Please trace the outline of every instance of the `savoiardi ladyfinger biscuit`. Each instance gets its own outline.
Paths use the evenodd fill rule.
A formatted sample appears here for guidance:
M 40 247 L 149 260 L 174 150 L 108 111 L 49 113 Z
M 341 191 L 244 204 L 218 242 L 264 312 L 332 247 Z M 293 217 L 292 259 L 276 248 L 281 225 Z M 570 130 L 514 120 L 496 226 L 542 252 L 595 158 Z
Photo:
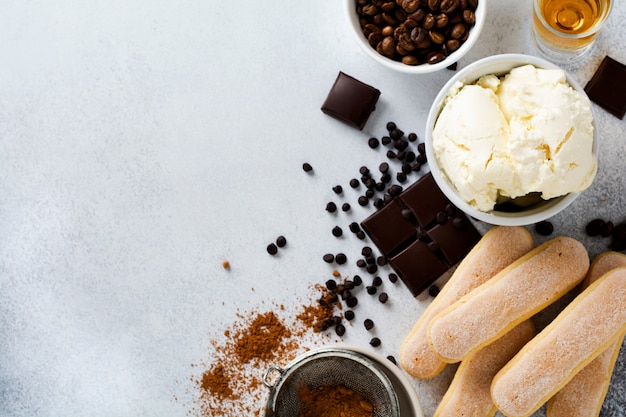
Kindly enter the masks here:
M 547 417 L 598 417 L 608 389 L 616 360 L 624 339 L 624 334 L 612 343 L 612 344 L 579 372 L 558 392 L 548 401 L 547 412 Z M 597 256 L 592 262 L 588 273 L 583 283 L 584 289 L 607 272 L 619 267 L 626 267 L 626 255 L 616 252 L 606 252 Z
M 486 346 L 462 360 L 449 387 L 435 413 L 433 417 L 492 417 L 497 410 L 492 400 L 490 391 L 492 379 L 496 374 L 535 334 L 535 327 L 531 320 L 526 320 L 516 326 L 503 336 L 492 343 Z
M 531 235 L 523 227 L 515 227 L 495 226 L 486 233 L 459 265 L 441 291 L 419 318 L 401 345 L 399 353 L 399 362 L 406 372 L 417 378 L 425 379 L 434 377 L 444 369 L 446 363 L 442 361 L 432 348 L 428 340 L 427 331 L 430 321 L 434 316 L 472 290 L 482 284 L 523 255 L 531 250 L 534 245 Z
M 576 240 L 568 237 L 558 237 L 542 244 L 514 262 L 491 279 L 473 290 L 435 316 L 431 321 L 428 330 L 429 343 L 444 362 L 457 362 L 500 337 L 516 325 L 530 317 L 555 301 L 574 287 L 584 278 L 589 266 L 588 254 L 584 246 Z
M 575 298 L 550 324 L 528 343 L 521 350 L 494 378 L 491 389 L 492 399 L 500 411 L 508 417 L 527 417 L 538 409 L 564 386 L 582 369 L 626 331 L 626 268 L 617 268 L 604 275 Z

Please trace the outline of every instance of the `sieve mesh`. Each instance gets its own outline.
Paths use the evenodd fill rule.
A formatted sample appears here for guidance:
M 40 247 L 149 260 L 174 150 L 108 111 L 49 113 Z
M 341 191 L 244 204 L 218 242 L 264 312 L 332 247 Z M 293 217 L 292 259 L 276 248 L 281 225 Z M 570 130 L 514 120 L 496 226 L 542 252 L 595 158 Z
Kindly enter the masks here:
M 385 374 L 378 368 L 376 364 L 363 356 L 349 351 L 331 350 L 312 353 L 283 371 L 281 378 L 276 384 L 268 409 L 268 416 L 281 417 L 298 417 L 304 410 L 304 405 L 298 395 L 299 391 L 304 385 L 313 390 L 325 385 L 336 386 L 343 386 L 359 394 L 374 406 L 374 417 L 399 417 L 399 409 L 397 397 L 391 383 Z

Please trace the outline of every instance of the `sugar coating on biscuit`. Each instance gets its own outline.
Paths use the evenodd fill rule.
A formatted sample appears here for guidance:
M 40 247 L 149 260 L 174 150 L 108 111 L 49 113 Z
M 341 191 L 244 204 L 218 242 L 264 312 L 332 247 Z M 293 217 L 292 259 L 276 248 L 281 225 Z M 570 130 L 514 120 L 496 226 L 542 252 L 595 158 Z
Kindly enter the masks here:
M 496 226 L 489 230 L 460 264 L 442 290 L 425 311 L 402 344 L 399 357 L 401 366 L 411 375 L 418 378 L 431 378 L 440 372 L 445 364 L 436 354 L 430 345 L 427 335 L 428 324 L 434 316 L 472 290 L 488 280 L 517 259 L 532 249 L 534 243 L 531 236 L 523 227 L 510 227 Z
M 498 408 L 508 416 L 529 416 L 569 381 L 577 372 L 611 344 L 626 328 L 626 268 L 613 270 L 579 296 L 549 325 L 535 338 L 524 347 L 494 379 L 492 387 L 492 397 Z
M 491 280 L 468 294 L 433 319 L 429 328 L 429 340 L 435 351 L 444 359 L 452 362 L 459 361 L 475 350 L 501 336 L 512 327 L 558 299 L 582 280 L 589 266 L 587 251 L 581 243 L 571 238 L 561 237 L 549 241 L 538 247 L 508 267 Z

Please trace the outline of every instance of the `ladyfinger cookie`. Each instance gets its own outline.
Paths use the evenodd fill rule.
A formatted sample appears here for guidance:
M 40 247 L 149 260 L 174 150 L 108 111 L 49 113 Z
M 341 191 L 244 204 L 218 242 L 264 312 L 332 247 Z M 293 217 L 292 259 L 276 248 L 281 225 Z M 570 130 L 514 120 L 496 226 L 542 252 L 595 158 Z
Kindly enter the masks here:
M 434 377 L 444 369 L 446 363 L 441 360 L 429 344 L 427 334 L 428 325 L 434 316 L 472 290 L 485 282 L 523 255 L 531 250 L 534 245 L 532 237 L 523 227 L 513 227 L 495 226 L 488 231 L 461 262 L 441 291 L 426 309 L 417 321 L 401 345 L 399 353 L 399 362 L 406 372 L 417 378 L 425 379 Z
M 624 339 L 624 333 L 615 342 L 573 377 L 571 381 L 551 398 L 548 402 L 547 410 L 547 417 L 569 417 L 573 416 L 584 417 L 598 417 L 608 389 L 616 360 Z M 607 272 L 619 267 L 626 267 L 626 255 L 616 252 L 606 252 L 597 256 L 592 262 L 588 273 L 583 283 L 584 289 Z
M 517 260 L 486 282 L 473 290 L 435 316 L 431 321 L 428 330 L 428 337 L 431 345 L 437 354 L 446 362 L 458 362 L 468 355 L 499 338 L 517 324 L 527 319 L 555 301 L 582 281 L 589 267 L 589 261 L 586 249 L 580 242 L 568 237 L 557 237 L 539 246 Z
M 493 378 L 496 374 L 535 334 L 535 328 L 531 320 L 526 320 L 516 326 L 502 337 L 461 361 L 450 386 L 446 392 L 440 404 L 435 412 L 434 417 L 490 417 L 494 415 L 497 409 L 491 397 L 490 389 Z
M 626 268 L 617 268 L 604 275 L 580 294 L 542 331 L 525 346 L 494 378 L 491 389 L 492 398 L 500 411 L 508 417 L 526 417 L 541 407 L 544 403 L 564 386 L 582 369 L 626 331 Z

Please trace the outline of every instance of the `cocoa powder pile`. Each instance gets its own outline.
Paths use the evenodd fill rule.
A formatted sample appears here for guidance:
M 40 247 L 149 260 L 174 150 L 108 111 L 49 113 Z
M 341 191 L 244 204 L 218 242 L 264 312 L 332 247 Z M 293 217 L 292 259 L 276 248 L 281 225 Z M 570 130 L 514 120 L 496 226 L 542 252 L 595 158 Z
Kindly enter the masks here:
M 302 403 L 303 409 L 299 417 L 374 417 L 374 406 L 359 394 L 343 386 L 324 385 L 318 388 L 311 390 L 305 384 L 298 392 L 298 396 Z
M 328 338 L 328 334 L 322 333 L 338 318 L 335 314 L 342 306 L 337 297 L 322 286 L 317 286 L 313 289 L 321 294 L 318 299 L 302 306 L 296 316 L 281 319 L 281 315 L 286 313 L 283 306 L 275 306 L 274 311 L 256 312 L 238 315 L 239 320 L 223 332 L 224 339 L 211 341 L 213 353 L 208 364 L 192 365 L 203 369 L 201 375 L 191 378 L 199 392 L 196 403 L 190 413 L 202 417 L 232 416 L 239 415 L 263 415 L 265 402 L 269 391 L 261 382 L 262 373 L 272 365 L 284 365 L 309 349 L 302 347 L 304 341 L 315 343 Z

